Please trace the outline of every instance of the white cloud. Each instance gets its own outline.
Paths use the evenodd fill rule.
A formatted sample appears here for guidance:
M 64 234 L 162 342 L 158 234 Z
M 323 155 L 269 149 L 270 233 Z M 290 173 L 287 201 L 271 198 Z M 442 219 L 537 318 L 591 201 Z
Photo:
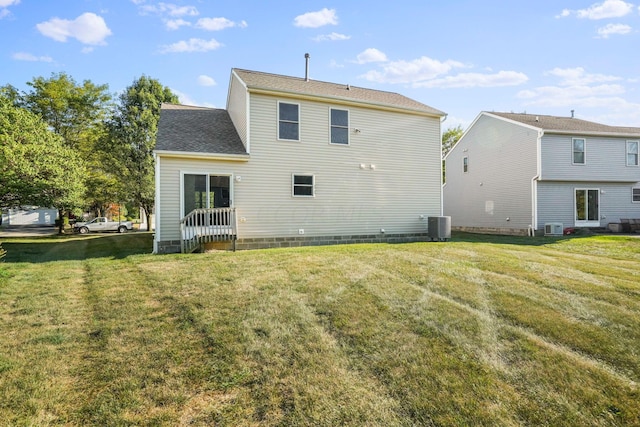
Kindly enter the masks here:
M 200 29 L 211 31 L 218 31 L 222 30 L 226 28 L 238 27 L 245 28 L 249 25 L 245 21 L 241 21 L 240 24 L 223 17 L 218 17 L 216 18 L 202 18 L 198 20 L 195 26 Z
M 209 76 L 205 75 L 199 75 L 197 79 L 197 83 L 202 86 L 213 86 L 217 85 L 217 84 L 213 78 Z
M 577 86 L 568 86 L 564 87 L 554 86 L 545 86 L 536 88 L 532 90 L 521 91 L 517 94 L 518 98 L 531 100 L 530 105 L 537 105 L 553 107 L 562 106 L 566 106 L 575 104 L 584 105 L 589 104 L 589 106 L 598 107 L 597 103 L 592 102 L 599 97 L 609 97 L 625 93 L 624 86 L 613 84 L 615 85 Z
M 613 34 L 618 34 L 622 35 L 630 33 L 632 29 L 629 25 L 621 24 L 614 24 L 610 23 L 605 26 L 598 29 L 597 31 L 600 38 L 607 38 Z
M 640 104 L 627 102 L 623 97 L 626 92 L 626 88 L 618 82 L 623 80 L 622 78 L 600 74 L 590 74 L 580 67 L 564 69 L 556 68 L 544 74 L 559 77 L 559 82 L 555 85 L 543 86 L 518 92 L 517 97 L 523 100 L 527 106 L 535 106 L 549 108 L 592 108 L 596 111 L 604 110 L 610 113 L 602 122 L 610 124 L 621 124 L 625 121 L 633 120 L 637 123 L 640 118 Z
M 562 86 L 584 86 L 596 83 L 612 82 L 621 80 L 621 77 L 599 74 L 589 74 L 581 67 L 576 67 L 574 68 L 555 68 L 545 73 L 545 75 L 550 75 L 562 78 L 562 80 L 558 83 Z
M 482 87 L 490 87 L 513 86 L 523 84 L 529 80 L 527 76 L 523 73 L 514 71 L 501 71 L 493 74 L 471 73 L 463 73 L 453 76 L 447 76 L 443 78 L 430 80 L 420 83 L 415 83 L 415 87 L 461 88 Z
M 19 4 L 21 0 L 0 0 L 0 19 L 2 19 L 10 15 L 11 15 L 11 13 L 8 8 L 9 6 L 13 6 Z
M 557 18 L 566 17 L 575 14 L 578 18 L 585 19 L 597 20 L 611 18 L 618 18 L 627 15 L 633 11 L 634 5 L 621 0 L 606 0 L 601 3 L 596 3 L 585 9 L 581 9 L 574 11 L 567 9 L 563 10 L 560 15 L 556 16 Z
M 165 24 L 168 30 L 178 30 L 180 27 L 185 26 L 191 26 L 191 22 L 189 22 L 179 18 L 180 19 L 169 20 L 165 21 Z
M 336 15 L 336 9 L 331 9 L 323 8 L 322 10 L 314 12 L 309 12 L 298 16 L 294 18 L 294 24 L 296 27 L 311 28 L 316 28 L 327 25 L 338 25 L 338 19 Z
M 24 61 L 41 62 L 53 62 L 52 58 L 48 56 L 37 56 L 30 53 L 22 52 L 17 52 L 12 55 L 12 58 L 16 60 Z
M 410 83 L 417 84 L 437 77 L 446 73 L 455 68 L 463 68 L 466 66 L 458 61 L 448 60 L 443 62 L 424 56 L 420 58 L 412 61 L 397 61 L 384 64 L 381 71 L 373 70 L 366 73 L 360 77 L 370 81 L 381 83 Z
M 108 36 L 112 34 L 111 30 L 108 28 L 103 18 L 93 13 L 85 13 L 73 20 L 69 20 L 57 18 L 53 18 L 47 21 L 37 24 L 36 27 L 40 33 L 57 41 L 62 42 L 66 42 L 68 38 L 74 38 L 84 44 L 93 45 L 106 45 L 104 39 Z
M 347 40 L 351 38 L 351 36 L 346 35 L 334 32 L 332 32 L 332 33 L 324 35 L 320 35 L 312 39 L 315 41 L 321 42 L 322 41 L 338 41 Z
M 161 2 L 156 5 L 144 5 L 140 6 L 140 12 L 143 14 L 148 14 L 152 13 L 162 15 L 166 15 L 174 17 L 189 16 L 195 16 L 199 15 L 197 8 L 193 6 L 178 6 L 174 4 Z M 137 4 L 141 4 L 141 2 L 137 3 L 135 1 L 133 2 Z
M 377 49 L 373 48 L 369 48 L 357 55 L 357 63 L 362 64 L 374 62 L 387 62 L 387 55 Z
M 216 108 L 216 105 L 206 102 L 202 103 L 197 101 L 187 94 L 173 88 L 170 88 L 172 93 L 177 94 L 178 98 L 180 104 L 185 105 L 201 107 L 212 108 Z
M 204 52 L 217 49 L 223 45 L 214 39 L 207 40 L 192 38 L 187 41 L 181 41 L 168 45 L 161 46 L 160 53 L 170 53 L 193 52 Z

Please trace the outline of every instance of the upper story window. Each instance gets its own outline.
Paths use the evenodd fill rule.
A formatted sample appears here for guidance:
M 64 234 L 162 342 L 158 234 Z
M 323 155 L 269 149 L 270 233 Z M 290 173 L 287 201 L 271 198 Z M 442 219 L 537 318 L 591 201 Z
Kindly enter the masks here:
M 331 108 L 330 111 L 330 120 L 331 124 L 330 135 L 330 142 L 333 144 L 349 145 L 349 111 Z
M 290 140 L 299 141 L 300 130 L 299 113 L 300 108 L 299 104 L 288 103 L 282 102 L 278 102 L 278 139 L 283 140 Z
M 583 138 L 572 138 L 572 164 L 586 164 L 586 140 Z
M 293 186 L 292 195 L 295 197 L 313 197 L 315 194 L 315 182 L 314 175 L 298 175 L 294 174 L 292 177 L 292 188 Z
M 468 172 L 468 163 L 469 165 L 468 157 L 464 156 L 466 157 L 463 157 L 463 172 L 466 173 Z
M 626 162 L 627 166 L 639 166 L 639 147 L 640 141 L 626 141 Z

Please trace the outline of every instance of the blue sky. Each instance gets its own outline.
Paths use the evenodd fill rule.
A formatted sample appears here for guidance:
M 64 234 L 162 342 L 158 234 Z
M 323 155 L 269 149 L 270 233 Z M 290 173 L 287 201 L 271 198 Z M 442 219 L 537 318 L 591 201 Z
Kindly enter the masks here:
M 466 128 L 481 111 L 523 112 L 567 116 L 574 110 L 576 117 L 612 125 L 640 126 L 640 4 L 621 0 L 585 1 L 569 0 L 509 1 L 497 0 L 403 1 L 356 0 L 340 1 L 238 0 L 230 1 L 180 0 L 0 0 L 0 85 L 10 84 L 27 91 L 27 81 L 56 72 L 66 72 L 79 82 L 88 79 L 97 84 L 108 84 L 111 92 L 118 93 L 143 74 L 158 79 L 180 96 L 182 103 L 224 108 L 231 67 L 304 77 L 304 53 L 310 53 L 310 78 L 397 92 L 449 113 L 443 129 L 460 124 Z

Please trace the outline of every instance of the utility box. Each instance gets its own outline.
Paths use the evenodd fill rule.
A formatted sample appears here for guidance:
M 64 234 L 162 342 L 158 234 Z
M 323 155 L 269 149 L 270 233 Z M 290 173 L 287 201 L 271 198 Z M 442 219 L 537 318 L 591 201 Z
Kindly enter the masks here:
M 448 241 L 451 237 L 451 216 L 440 216 L 438 217 L 428 217 L 428 234 L 429 238 L 433 241 Z

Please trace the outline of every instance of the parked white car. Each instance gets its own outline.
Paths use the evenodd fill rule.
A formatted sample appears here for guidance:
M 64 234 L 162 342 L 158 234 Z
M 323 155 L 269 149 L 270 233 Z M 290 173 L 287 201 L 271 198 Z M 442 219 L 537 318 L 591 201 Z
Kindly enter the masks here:
M 73 225 L 74 231 L 85 234 L 91 231 L 94 232 L 99 232 L 116 231 L 120 233 L 124 233 L 133 229 L 132 221 L 110 221 L 105 217 L 98 217 L 88 222 L 77 222 Z

